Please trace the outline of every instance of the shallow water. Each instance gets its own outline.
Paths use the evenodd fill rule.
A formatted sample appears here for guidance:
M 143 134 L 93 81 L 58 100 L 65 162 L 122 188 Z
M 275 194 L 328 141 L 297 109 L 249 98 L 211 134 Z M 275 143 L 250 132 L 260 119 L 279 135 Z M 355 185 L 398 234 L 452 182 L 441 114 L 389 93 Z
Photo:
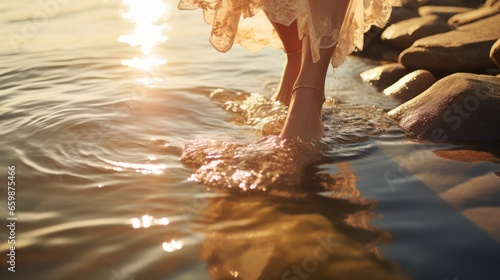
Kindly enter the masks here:
M 500 252 L 496 232 L 467 215 L 441 193 L 465 182 L 483 180 L 476 184 L 500 184 L 498 161 L 463 163 L 433 151 L 449 151 L 462 145 L 443 144 L 435 145 L 409 140 L 384 113 L 398 104 L 361 82 L 357 75 L 374 63 L 353 57 L 329 76 L 324 116 L 327 136 L 317 142 L 283 141 L 276 136 L 287 110 L 269 100 L 281 72 L 282 52 L 268 48 L 254 55 L 236 46 L 227 54 L 216 53 L 207 42 L 208 30 L 197 12 L 177 12 L 174 1 L 23 1 L 0 3 L 1 26 L 0 67 L 1 160 L 6 180 L 9 166 L 16 166 L 16 273 L 8 272 L 8 231 L 1 229 L 1 279 L 496 279 Z M 5 183 L 0 211 L 3 224 L 8 224 Z M 492 196 L 489 202 L 479 201 L 477 205 L 493 208 L 500 205 L 498 197 Z

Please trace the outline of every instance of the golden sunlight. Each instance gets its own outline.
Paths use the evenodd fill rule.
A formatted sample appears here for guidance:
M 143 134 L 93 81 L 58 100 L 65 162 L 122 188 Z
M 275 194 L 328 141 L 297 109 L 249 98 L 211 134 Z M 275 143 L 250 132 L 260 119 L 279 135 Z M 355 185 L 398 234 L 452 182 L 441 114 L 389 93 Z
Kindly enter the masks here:
M 141 228 L 148 228 L 154 225 L 168 225 L 170 222 L 168 218 L 164 217 L 156 219 L 152 216 L 148 215 L 144 215 L 140 218 L 133 218 L 131 219 L 131 223 L 132 227 L 136 229 Z
M 163 250 L 168 251 L 166 252 L 171 252 L 182 249 L 183 245 L 183 242 L 180 240 L 173 240 L 173 239 L 169 242 L 163 242 L 162 244 Z
M 162 65 L 166 63 L 166 61 L 157 57 L 153 56 L 148 56 L 141 58 L 135 57 L 131 60 L 123 60 L 121 65 L 125 65 L 130 67 L 134 67 L 144 71 L 146 71 L 150 70 L 155 67 Z
M 122 61 L 122 64 L 130 67 L 134 67 L 144 71 L 149 71 L 156 67 L 165 64 L 167 60 L 152 55 L 152 49 L 160 43 L 167 41 L 168 37 L 163 33 L 168 29 L 168 25 L 164 22 L 170 9 L 168 5 L 161 0 L 123 0 L 124 5 L 128 6 L 127 10 L 121 13 L 122 18 L 131 21 L 135 26 L 133 33 L 118 37 L 118 41 L 129 44 L 134 47 L 139 47 L 143 57 L 135 57 L 132 59 Z
M 164 170 L 168 167 L 164 164 L 139 164 L 123 162 L 119 162 L 110 160 L 105 160 L 109 164 L 113 166 L 106 169 L 110 169 L 121 172 L 126 170 L 128 169 L 132 169 L 136 171 L 137 173 L 141 173 L 146 175 L 151 174 L 159 175 L 164 173 Z

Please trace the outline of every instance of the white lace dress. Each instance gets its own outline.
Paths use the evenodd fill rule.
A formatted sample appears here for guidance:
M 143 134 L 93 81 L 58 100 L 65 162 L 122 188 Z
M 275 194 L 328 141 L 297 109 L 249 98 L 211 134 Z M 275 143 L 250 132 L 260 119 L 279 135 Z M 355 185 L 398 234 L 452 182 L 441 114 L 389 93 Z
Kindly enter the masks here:
M 217 51 L 225 52 L 229 50 L 235 42 L 255 53 L 265 46 L 282 47 L 281 42 L 268 19 L 287 26 L 297 20 L 299 38 L 309 35 L 311 47 L 314 62 L 319 59 L 319 48 L 327 48 L 337 45 L 331 60 L 333 67 L 337 67 L 344 61 L 345 57 L 357 48 L 363 50 L 363 34 L 373 25 L 382 27 L 386 24 L 393 6 L 401 5 L 401 0 L 180 0 L 178 8 L 184 10 L 202 9 L 205 21 L 212 26 L 210 41 Z M 348 8 L 344 18 L 343 13 Z

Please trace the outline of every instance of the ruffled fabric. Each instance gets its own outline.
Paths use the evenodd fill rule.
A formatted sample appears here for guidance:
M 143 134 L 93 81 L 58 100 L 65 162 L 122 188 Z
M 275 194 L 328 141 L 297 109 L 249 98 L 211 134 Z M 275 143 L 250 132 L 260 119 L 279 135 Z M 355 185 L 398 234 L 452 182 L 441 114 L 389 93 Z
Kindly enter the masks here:
M 178 7 L 182 10 L 202 9 L 205 22 L 212 26 L 210 41 L 214 48 L 222 52 L 226 52 L 236 43 L 255 53 L 265 46 L 282 48 L 281 42 L 268 19 L 284 25 L 288 25 L 297 20 L 299 39 L 309 35 L 313 59 L 315 63 L 320 57 L 319 49 L 336 46 L 331 62 L 334 68 L 340 66 L 346 57 L 356 49 L 363 50 L 363 34 L 373 26 L 383 27 L 389 19 L 393 6 L 401 6 L 401 0 L 180 0 Z

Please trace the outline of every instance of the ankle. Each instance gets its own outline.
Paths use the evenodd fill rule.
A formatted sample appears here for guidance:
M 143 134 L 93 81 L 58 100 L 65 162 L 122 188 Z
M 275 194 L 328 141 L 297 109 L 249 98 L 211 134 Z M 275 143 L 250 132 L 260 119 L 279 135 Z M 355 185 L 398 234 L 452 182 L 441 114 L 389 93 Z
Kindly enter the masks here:
M 312 89 L 317 96 L 321 97 L 323 103 L 326 100 L 324 92 L 324 90 L 318 87 L 310 85 L 304 84 L 298 84 L 300 85 L 295 85 L 292 90 L 292 96 L 297 93 L 295 92 L 300 89 Z
M 285 51 L 286 56 L 287 60 L 287 61 L 292 62 L 295 64 L 299 64 L 296 66 L 300 67 L 301 62 L 302 58 L 302 50 L 300 49 L 298 50 L 297 50 L 289 52 Z
M 293 56 L 299 54 L 303 53 L 302 52 L 302 50 L 300 47 L 299 49 L 288 51 L 289 50 L 284 50 L 285 54 L 288 56 Z

